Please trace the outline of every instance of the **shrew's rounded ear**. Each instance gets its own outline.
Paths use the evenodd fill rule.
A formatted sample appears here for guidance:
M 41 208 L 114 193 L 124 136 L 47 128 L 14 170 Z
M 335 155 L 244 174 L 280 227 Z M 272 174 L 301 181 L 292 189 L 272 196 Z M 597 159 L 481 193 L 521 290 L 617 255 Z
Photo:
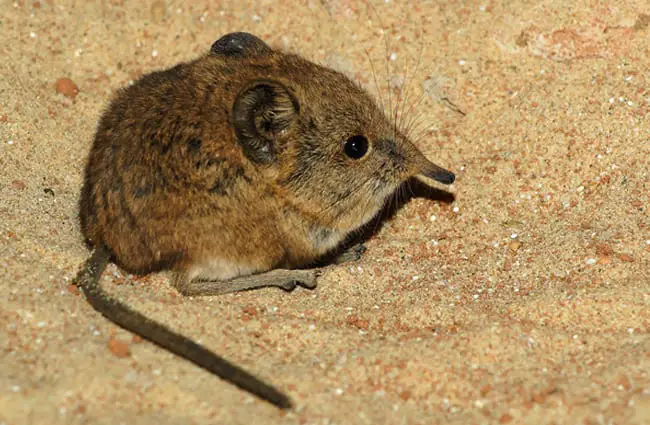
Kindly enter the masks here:
M 238 94 L 233 107 L 233 123 L 238 140 L 246 156 L 255 163 L 270 164 L 276 160 L 277 152 L 276 144 L 278 136 L 293 123 L 299 112 L 299 106 L 297 101 L 285 86 L 278 82 L 269 80 L 257 80 L 248 85 Z
M 272 52 L 271 48 L 259 38 L 249 33 L 243 32 L 233 32 L 223 36 L 212 44 L 210 53 L 214 55 L 233 57 L 252 57 L 266 55 Z

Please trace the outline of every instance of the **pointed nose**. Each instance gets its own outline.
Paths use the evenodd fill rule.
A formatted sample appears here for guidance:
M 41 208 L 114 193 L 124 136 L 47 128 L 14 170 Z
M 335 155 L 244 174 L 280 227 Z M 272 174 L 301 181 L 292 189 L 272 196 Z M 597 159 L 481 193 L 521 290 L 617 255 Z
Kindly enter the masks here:
M 423 171 L 420 174 L 424 176 L 435 180 L 441 183 L 446 184 L 452 184 L 455 180 L 455 175 L 451 172 L 440 167 L 432 163 L 431 164 L 432 167 L 429 170 Z
M 435 164 L 427 159 L 419 150 L 415 156 L 416 167 L 416 172 L 418 176 L 423 176 L 437 181 L 444 184 L 452 184 L 455 180 L 455 175 L 451 172 Z

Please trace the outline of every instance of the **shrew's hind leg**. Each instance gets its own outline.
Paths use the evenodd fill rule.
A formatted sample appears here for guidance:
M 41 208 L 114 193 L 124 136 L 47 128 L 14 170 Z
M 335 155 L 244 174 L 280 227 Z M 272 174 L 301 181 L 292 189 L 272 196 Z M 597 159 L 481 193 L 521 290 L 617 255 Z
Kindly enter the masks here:
M 172 281 L 175 288 L 184 295 L 193 296 L 208 296 L 273 286 L 281 288 L 285 290 L 292 290 L 298 285 L 311 289 L 316 287 L 317 270 L 292 270 L 276 269 L 268 272 L 221 281 L 196 280 L 190 280 L 186 274 L 182 273 L 177 274 Z

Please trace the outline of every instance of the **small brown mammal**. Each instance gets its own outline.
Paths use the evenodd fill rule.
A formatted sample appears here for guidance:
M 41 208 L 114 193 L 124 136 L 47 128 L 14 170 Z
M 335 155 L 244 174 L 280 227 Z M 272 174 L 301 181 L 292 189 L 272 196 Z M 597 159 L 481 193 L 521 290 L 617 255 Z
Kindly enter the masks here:
M 346 237 L 372 219 L 399 185 L 411 177 L 422 176 L 450 184 L 455 175 L 433 164 L 389 121 L 366 92 L 343 75 L 294 55 L 275 51 L 255 36 L 245 33 L 231 33 L 214 42 L 211 52 L 193 61 L 144 76 L 133 85 L 120 90 L 100 120 L 85 171 L 85 179 L 80 201 L 81 228 L 94 252 L 75 280 L 94 308 L 119 325 L 203 367 L 230 382 L 282 408 L 292 407 L 289 397 L 186 338 L 146 318 L 103 292 L 98 281 L 109 260 L 130 273 L 143 274 L 165 270 L 175 271 L 174 286 L 186 295 L 210 295 L 268 286 L 292 289 L 298 284 L 312 289 L 316 284 L 316 270 L 303 269 L 339 247 Z

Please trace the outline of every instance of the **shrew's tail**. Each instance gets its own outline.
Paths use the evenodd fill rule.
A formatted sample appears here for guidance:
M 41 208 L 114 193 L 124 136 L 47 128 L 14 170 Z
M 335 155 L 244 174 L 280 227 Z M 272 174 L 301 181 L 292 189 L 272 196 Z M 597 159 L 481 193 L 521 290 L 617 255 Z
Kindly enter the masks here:
M 100 245 L 95 250 L 83 268 L 74 280 L 75 285 L 83 291 L 89 303 L 99 312 L 116 324 L 201 367 L 229 382 L 283 409 L 292 408 L 292 403 L 288 396 L 187 338 L 154 321 L 149 319 L 108 295 L 100 286 L 99 280 L 110 259 L 110 253 L 105 247 Z

